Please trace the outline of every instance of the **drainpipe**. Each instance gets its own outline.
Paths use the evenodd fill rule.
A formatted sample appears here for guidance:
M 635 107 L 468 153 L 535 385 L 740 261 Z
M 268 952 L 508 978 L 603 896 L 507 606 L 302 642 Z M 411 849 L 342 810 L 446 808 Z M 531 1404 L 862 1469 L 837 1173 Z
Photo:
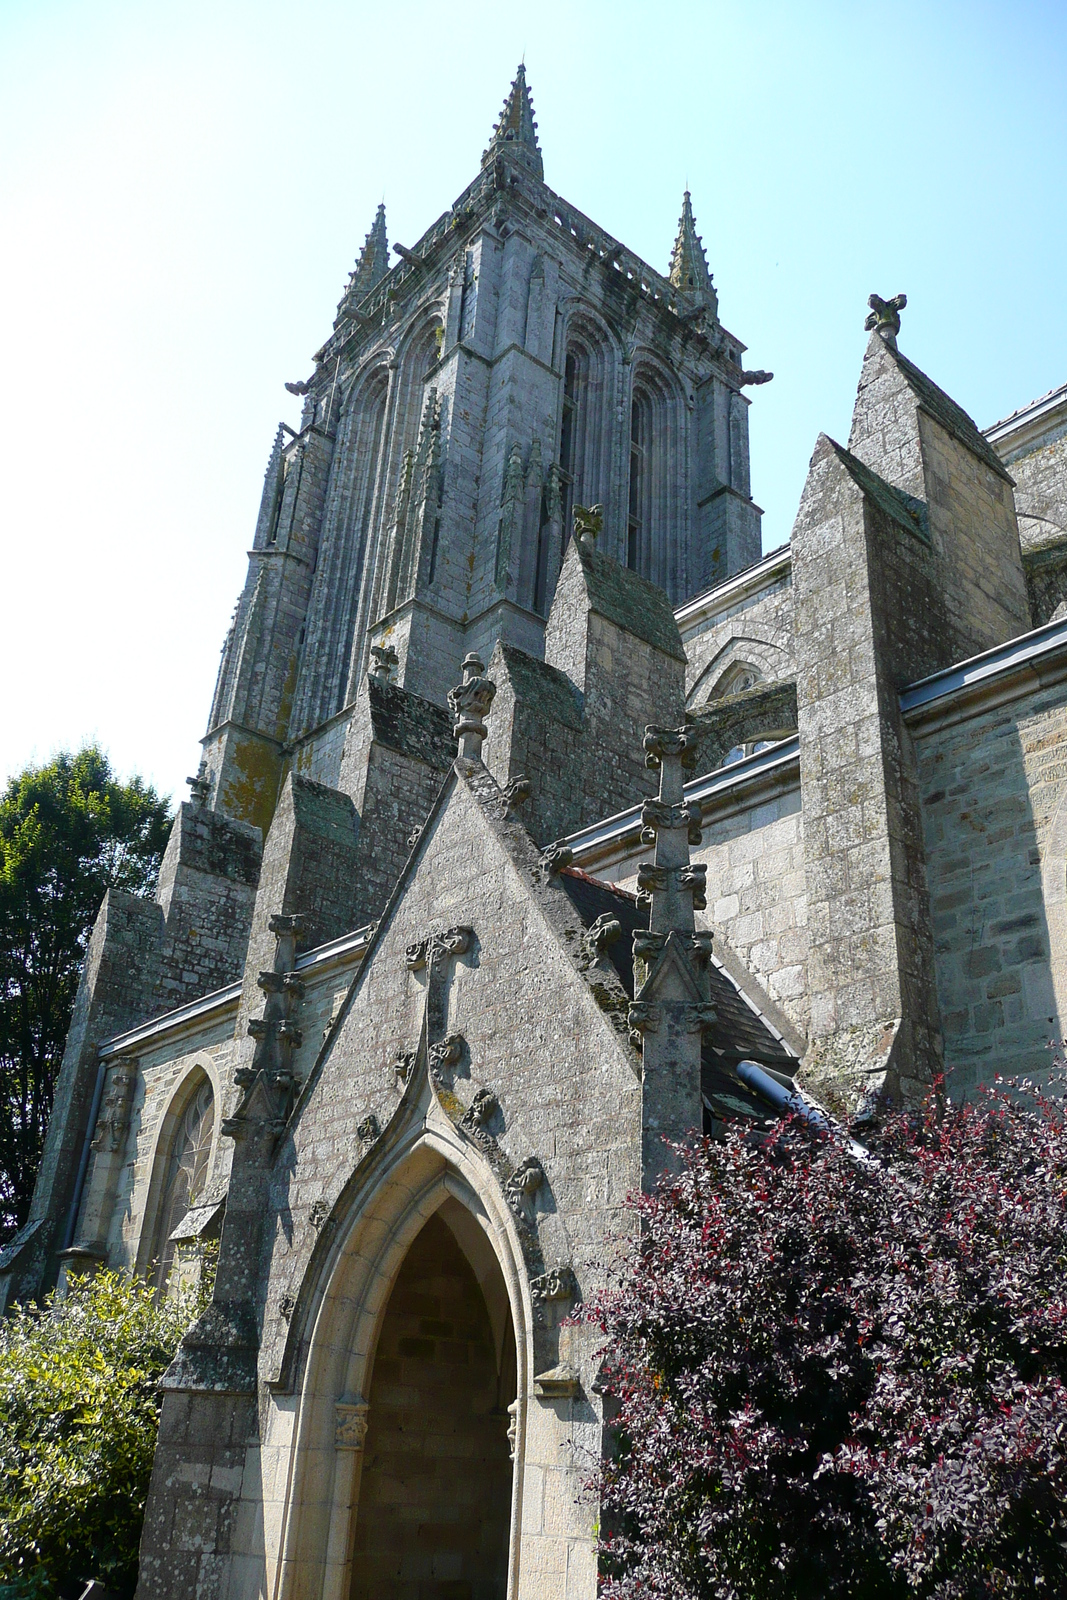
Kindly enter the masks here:
M 788 1089 L 771 1076 L 759 1063 L 745 1059 L 737 1063 L 737 1075 L 743 1084 L 771 1104 L 783 1115 L 796 1115 L 808 1125 L 828 1134 L 839 1133 L 824 1114 L 809 1104 L 798 1089 Z M 853 1158 L 868 1163 L 873 1159 L 866 1148 L 845 1134 L 846 1146 Z

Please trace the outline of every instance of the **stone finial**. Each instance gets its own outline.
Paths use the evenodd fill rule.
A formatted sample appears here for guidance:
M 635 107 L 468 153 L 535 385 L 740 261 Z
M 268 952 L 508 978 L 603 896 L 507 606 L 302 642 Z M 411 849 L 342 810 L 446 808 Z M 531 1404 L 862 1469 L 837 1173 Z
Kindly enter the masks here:
M 488 166 L 496 156 L 506 151 L 519 159 L 535 176 L 543 181 L 543 164 L 539 146 L 531 98 L 526 80 L 524 63 L 520 63 L 517 73 L 505 102 L 501 116 L 494 128 L 491 140 L 482 158 L 482 168 Z
M 496 692 L 496 684 L 484 676 L 485 665 L 474 652 L 467 654 L 462 664 L 463 682 L 449 692 L 448 698 L 454 721 L 454 734 L 459 743 L 459 758 L 480 761 L 483 742 L 488 732 L 485 720 Z
M 388 645 L 372 645 L 369 650 L 374 662 L 372 670 L 372 675 L 381 681 L 391 681 L 393 672 L 398 664 L 399 659 L 394 646 Z
M 681 293 L 690 304 L 707 304 L 713 313 L 717 313 L 717 299 L 702 242 L 696 228 L 689 189 L 685 189 L 683 200 L 683 206 L 669 270 L 669 279 L 673 287 Z
M 603 508 L 600 503 L 589 507 L 575 505 L 573 509 L 573 536 L 579 551 L 585 554 L 592 554 L 596 546 L 596 542 L 603 529 Z
M 700 822 L 699 807 L 687 805 L 684 795 L 684 771 L 695 764 L 700 735 L 692 725 L 673 729 L 647 726 L 644 741 L 646 766 L 660 769 L 660 796 L 645 803 L 642 809 L 643 833 L 655 839 L 655 861 L 639 864 L 638 889 L 651 909 L 650 931 L 664 936 L 673 930 L 688 935 L 695 933 L 694 910 L 704 908 L 704 865 L 690 863 L 689 844 Z
M 356 264 L 351 274 L 341 305 L 355 306 L 368 295 L 389 269 L 389 249 L 387 237 L 385 208 L 384 203 L 379 204 L 374 222 L 367 235 Z
M 201 760 L 196 777 L 187 777 L 185 781 L 190 789 L 190 802 L 194 805 L 200 807 L 205 805 L 210 794 L 211 784 L 207 771 L 206 760 Z
M 873 293 L 868 297 L 868 304 L 871 309 L 864 323 L 864 330 L 877 332 L 886 343 L 896 349 L 896 337 L 900 330 L 900 311 L 906 307 L 907 297 L 901 292 L 888 301 Z

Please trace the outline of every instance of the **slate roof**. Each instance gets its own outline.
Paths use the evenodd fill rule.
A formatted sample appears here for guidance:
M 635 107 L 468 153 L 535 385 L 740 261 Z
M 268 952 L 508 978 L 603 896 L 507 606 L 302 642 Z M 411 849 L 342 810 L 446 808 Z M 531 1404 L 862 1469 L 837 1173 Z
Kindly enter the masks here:
M 375 739 L 386 747 L 423 762 L 443 773 L 451 766 L 457 750 L 448 711 L 399 686 L 372 677 L 367 680 L 372 726 Z
M 664 590 L 597 550 L 581 552 L 580 557 L 586 576 L 587 589 L 593 609 L 608 620 L 669 655 L 684 662 L 686 657 L 671 603 Z
M 924 373 L 897 350 L 887 345 L 905 378 L 921 403 L 942 427 L 987 464 L 994 471 L 1009 483 L 1014 483 L 996 452 L 969 415 Z

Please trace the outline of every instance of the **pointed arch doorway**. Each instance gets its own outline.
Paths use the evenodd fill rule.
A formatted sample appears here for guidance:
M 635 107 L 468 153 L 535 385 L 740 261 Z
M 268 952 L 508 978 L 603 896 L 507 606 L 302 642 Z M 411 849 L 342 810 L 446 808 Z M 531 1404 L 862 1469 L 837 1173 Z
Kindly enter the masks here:
M 513 1466 L 509 1441 L 510 1407 L 516 1396 L 516 1349 L 508 1296 L 497 1260 L 477 1221 L 456 1201 L 450 1198 L 430 1217 L 412 1243 L 395 1280 L 381 1324 L 370 1382 L 368 1423 L 356 1520 L 350 1600 L 507 1600 Z

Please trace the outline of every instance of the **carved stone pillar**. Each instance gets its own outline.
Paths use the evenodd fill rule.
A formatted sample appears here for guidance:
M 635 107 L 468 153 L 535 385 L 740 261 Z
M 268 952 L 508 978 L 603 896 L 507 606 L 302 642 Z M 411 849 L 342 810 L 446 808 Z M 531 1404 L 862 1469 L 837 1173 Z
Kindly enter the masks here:
M 715 1022 L 707 978 L 712 936 L 695 930 L 695 910 L 703 908 L 705 867 L 690 863 L 689 844 L 699 838 L 700 809 L 689 807 L 684 798 L 684 769 L 694 765 L 698 732 L 688 727 L 672 730 L 648 727 L 645 738 L 646 764 L 660 771 L 660 795 L 642 806 L 643 841 L 655 843 L 655 860 L 639 865 L 639 899 L 650 908 L 650 928 L 634 935 L 635 998 L 629 1014 L 631 1028 L 641 1042 L 643 1073 L 642 1173 L 646 1189 L 674 1164 L 663 1140 L 678 1140 L 702 1126 L 701 1070 L 702 1034 Z
M 482 747 L 488 731 L 485 721 L 496 692 L 496 685 L 486 677 L 484 664 L 476 654 L 470 652 L 462 662 L 463 682 L 449 692 L 449 703 L 454 719 L 454 733 L 458 741 L 458 754 L 460 759 L 481 761 Z

